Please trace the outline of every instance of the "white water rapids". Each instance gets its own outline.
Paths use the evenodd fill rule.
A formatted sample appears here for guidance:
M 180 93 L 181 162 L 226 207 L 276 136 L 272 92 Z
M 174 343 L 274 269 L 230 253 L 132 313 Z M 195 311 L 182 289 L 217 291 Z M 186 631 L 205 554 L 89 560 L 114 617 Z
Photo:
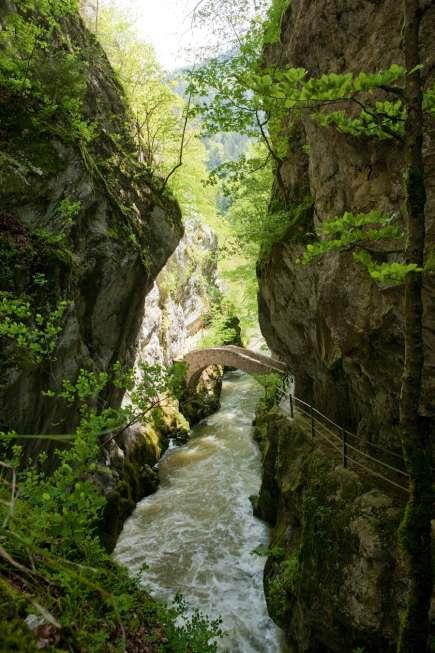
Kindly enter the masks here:
M 249 496 L 258 493 L 261 471 L 259 452 L 252 438 L 252 422 L 255 406 L 262 393 L 262 388 L 251 378 L 239 372 L 232 372 L 226 375 L 223 386 L 221 409 L 193 429 L 192 437 L 187 445 L 169 450 L 159 464 L 161 484 L 157 492 L 141 501 L 125 525 L 116 547 L 115 558 L 133 573 L 138 573 L 145 562 L 149 568 L 141 574 L 144 584 L 153 596 L 170 602 L 178 591 L 187 602 L 213 618 L 221 615 L 226 636 L 219 645 L 221 649 L 233 653 L 281 653 L 285 650 L 280 631 L 267 615 L 262 583 L 262 577 L 265 558 L 251 553 L 255 548 L 269 544 L 268 526 L 253 516 Z

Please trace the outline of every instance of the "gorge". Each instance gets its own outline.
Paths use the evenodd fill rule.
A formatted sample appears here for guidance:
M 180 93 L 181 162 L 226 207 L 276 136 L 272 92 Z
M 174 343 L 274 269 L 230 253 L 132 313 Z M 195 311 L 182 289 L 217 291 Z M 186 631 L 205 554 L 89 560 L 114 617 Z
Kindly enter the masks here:
M 145 7 L 118 0 L 0 0 L 0 651 L 118 652 L 425 653 L 435 650 L 435 603 L 433 591 L 433 461 L 435 426 L 435 4 L 430 0 L 206 0 L 184 3 L 194 43 L 195 64 L 165 72 L 139 30 L 148 12 L 170 12 L 170 0 Z

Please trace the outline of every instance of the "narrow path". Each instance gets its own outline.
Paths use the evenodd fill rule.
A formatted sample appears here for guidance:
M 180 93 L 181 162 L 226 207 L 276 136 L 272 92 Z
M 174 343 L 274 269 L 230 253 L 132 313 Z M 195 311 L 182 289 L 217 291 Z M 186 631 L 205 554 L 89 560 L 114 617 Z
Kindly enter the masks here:
M 338 463 L 354 471 L 372 485 L 393 496 L 402 503 L 407 499 L 408 491 L 408 478 L 403 459 L 400 453 L 390 450 L 375 443 L 363 443 L 359 437 L 331 420 L 312 406 L 292 394 L 284 392 L 279 403 L 280 411 L 291 421 L 295 420 L 305 433 L 316 442 L 321 444 L 328 456 L 334 458 Z

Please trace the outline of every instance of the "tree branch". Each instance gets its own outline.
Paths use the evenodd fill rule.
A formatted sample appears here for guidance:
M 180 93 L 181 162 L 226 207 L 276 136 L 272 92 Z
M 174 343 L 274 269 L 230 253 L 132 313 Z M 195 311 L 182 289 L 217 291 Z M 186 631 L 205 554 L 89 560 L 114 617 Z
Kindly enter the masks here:
M 371 111 L 360 101 L 353 97 L 352 96 L 351 101 L 352 101 L 362 108 L 363 111 L 373 118 L 373 119 L 385 133 L 389 135 L 398 141 L 402 144 L 404 143 L 404 139 L 392 129 L 386 125 L 379 122 L 379 116 Z
M 258 111 L 255 111 L 256 120 L 262 137 L 265 143 L 269 153 L 272 157 L 276 164 L 276 171 L 278 183 L 283 194 L 283 198 L 286 206 L 287 204 L 287 191 L 281 173 L 281 167 L 283 162 L 281 158 L 277 155 L 273 148 L 267 135 L 264 128 L 267 123 L 267 120 L 262 122 L 258 114 Z
M 169 399 L 169 395 L 167 395 L 162 397 L 158 397 L 155 401 L 148 406 L 146 410 L 136 415 L 125 425 L 119 430 L 115 433 L 109 438 L 102 442 L 100 446 L 105 446 L 115 439 L 124 432 L 130 427 L 136 423 L 152 410 L 166 400 Z
M 163 184 L 161 188 L 161 192 L 163 192 L 169 180 L 174 173 L 182 166 L 183 160 L 183 153 L 186 134 L 192 98 L 192 91 L 189 95 L 188 101 L 185 114 L 185 118 L 183 126 L 182 135 L 180 146 L 178 163 L 173 167 L 164 180 Z

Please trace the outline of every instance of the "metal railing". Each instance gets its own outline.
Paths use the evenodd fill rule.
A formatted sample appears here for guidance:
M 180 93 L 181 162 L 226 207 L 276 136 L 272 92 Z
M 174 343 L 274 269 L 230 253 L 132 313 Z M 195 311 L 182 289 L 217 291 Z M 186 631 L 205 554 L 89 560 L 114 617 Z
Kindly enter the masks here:
M 404 467 L 403 457 L 397 452 L 377 444 L 368 442 L 366 450 L 361 449 L 358 445 L 362 442 L 358 436 L 335 422 L 319 411 L 310 404 L 295 396 L 284 387 L 278 395 L 278 406 L 284 414 L 292 419 L 297 415 L 301 426 L 305 432 L 310 434 L 313 440 L 317 438 L 323 443 L 334 450 L 335 454 L 339 456 L 343 467 L 347 468 L 355 465 L 360 474 L 362 470 L 404 493 L 409 494 L 408 483 L 409 477 Z M 374 454 L 372 450 L 376 450 L 379 454 Z

